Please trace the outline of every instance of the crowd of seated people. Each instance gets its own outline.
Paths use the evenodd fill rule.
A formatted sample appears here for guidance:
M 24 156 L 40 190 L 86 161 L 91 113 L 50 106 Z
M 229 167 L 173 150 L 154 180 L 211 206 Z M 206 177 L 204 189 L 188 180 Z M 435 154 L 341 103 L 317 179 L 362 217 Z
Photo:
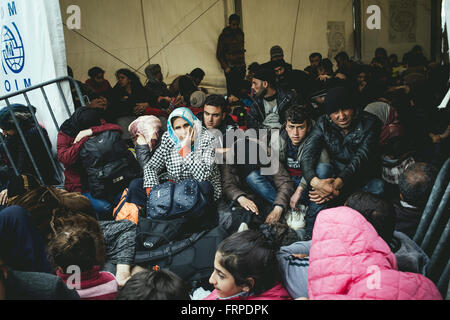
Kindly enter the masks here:
M 430 258 L 412 241 L 439 171 L 450 155 L 450 110 L 437 108 L 446 93 L 445 67 L 430 64 L 418 45 L 399 61 L 397 56 L 379 47 L 369 65 L 352 59 L 342 51 L 331 60 L 314 51 L 309 57 L 309 67 L 299 71 L 285 61 L 282 47 L 275 46 L 270 49 L 270 62 L 252 63 L 244 80 L 229 75 L 226 82 L 233 95 L 208 94 L 200 85 L 206 73 L 199 67 L 166 85 L 160 64 L 151 64 L 145 70 L 145 83 L 129 68 L 115 71 L 117 83 L 111 87 L 100 67 L 90 68 L 84 89 L 89 100 L 86 107 L 78 105 L 73 115 L 62 124 L 57 137 L 57 158 L 64 167 L 65 189 L 54 188 L 56 173 L 47 156 L 31 109 L 22 105 L 11 106 L 21 129 L 19 133 L 8 108 L 0 109 L 0 127 L 3 131 L 0 206 L 0 299 L 169 300 L 207 299 L 212 300 L 371 299 L 444 299 L 424 271 Z M 187 181 L 204 192 L 213 218 L 207 228 L 223 227 L 228 235 L 219 245 L 214 259 L 208 262 L 212 271 L 201 286 L 194 287 L 175 272 L 156 266 L 152 269 L 134 262 L 141 220 L 148 219 L 147 210 L 163 210 L 182 200 L 165 198 L 163 186 L 185 186 Z M 376 294 L 363 285 L 368 265 L 377 265 L 387 276 L 381 280 L 381 291 Z M 305 220 L 302 231 L 293 230 L 287 218 L 294 215 Z M 71 283 L 72 266 L 78 266 L 80 283 Z M 342 254 L 354 241 L 360 243 L 352 255 Z M 39 168 L 43 181 L 37 181 L 33 161 Z M 185 189 L 185 201 L 194 193 L 191 189 Z M 46 130 L 41 127 L 46 143 L 51 146 Z M 11 157 L 20 176 L 13 174 Z M 147 202 L 150 198 L 159 200 L 158 205 Z M 400 283 L 393 292 L 393 282 Z

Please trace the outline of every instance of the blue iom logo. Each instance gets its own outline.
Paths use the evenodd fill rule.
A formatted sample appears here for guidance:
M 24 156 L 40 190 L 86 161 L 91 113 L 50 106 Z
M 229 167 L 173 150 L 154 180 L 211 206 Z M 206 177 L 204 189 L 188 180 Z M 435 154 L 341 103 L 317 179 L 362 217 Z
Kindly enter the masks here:
M 6 74 L 8 74 L 6 67 L 12 72 L 16 74 L 20 73 L 23 69 L 25 64 L 25 52 L 21 35 L 15 23 L 13 21 L 11 29 L 6 25 L 3 26 L 1 30 L 1 35 L 0 50 L 2 61 L 2 67 Z

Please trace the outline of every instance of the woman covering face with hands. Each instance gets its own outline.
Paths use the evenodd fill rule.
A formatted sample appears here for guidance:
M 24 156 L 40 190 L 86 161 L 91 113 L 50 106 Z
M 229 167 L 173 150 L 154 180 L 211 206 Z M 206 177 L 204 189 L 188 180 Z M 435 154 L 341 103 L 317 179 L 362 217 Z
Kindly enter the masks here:
M 187 179 L 193 179 L 200 182 L 205 181 L 210 181 L 214 189 L 214 197 L 216 200 L 220 198 L 222 191 L 220 175 L 215 159 L 215 153 L 216 139 L 207 129 L 202 127 L 201 123 L 188 108 L 177 108 L 171 114 L 167 122 L 168 130 L 162 137 L 160 146 L 156 150 L 149 162 L 144 167 L 144 186 L 149 194 L 151 188 L 160 183 L 158 176 L 166 167 L 169 180 L 177 183 Z

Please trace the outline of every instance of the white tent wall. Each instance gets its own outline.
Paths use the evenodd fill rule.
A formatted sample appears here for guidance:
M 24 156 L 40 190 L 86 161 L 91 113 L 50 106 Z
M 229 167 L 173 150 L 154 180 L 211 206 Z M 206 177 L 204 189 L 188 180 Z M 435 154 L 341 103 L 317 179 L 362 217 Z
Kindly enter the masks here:
M 270 58 L 269 51 L 272 46 L 279 45 L 284 49 L 285 60 L 298 69 L 303 69 L 309 65 L 309 54 L 317 51 L 327 58 L 330 46 L 328 40 L 329 31 L 328 29 L 329 23 L 343 22 L 345 26 L 343 34 L 339 33 L 339 39 L 344 39 L 345 44 L 343 48 L 352 57 L 354 50 L 352 0 L 280 0 L 276 1 L 268 0 L 244 0 L 242 6 L 244 22 L 244 30 L 246 38 L 246 59 L 247 65 L 255 61 L 261 63 L 267 62 Z
M 145 82 L 145 67 L 156 62 L 161 65 L 167 83 L 179 75 L 185 74 L 200 66 L 206 73 L 204 84 L 214 86 L 225 87 L 225 78 L 215 55 L 218 36 L 226 24 L 225 17 L 234 10 L 233 0 L 191 0 L 187 1 L 171 0 L 79 0 L 76 4 L 81 8 L 81 30 L 64 29 L 66 42 L 68 63 L 73 69 L 75 78 L 83 81 L 87 79 L 87 71 L 94 66 L 99 66 L 108 72 L 104 75 L 113 85 L 117 82 L 113 73 L 122 67 L 137 70 L 141 80 Z M 73 3 L 73 0 L 60 0 L 63 17 L 69 16 L 64 10 Z
M 219 88 L 225 88 L 225 78 L 216 57 L 217 38 L 228 22 L 227 18 L 235 9 L 235 0 L 78 0 L 76 4 L 81 8 L 81 30 L 69 30 L 64 26 L 68 63 L 74 71 L 75 78 L 84 81 L 87 77 L 87 71 L 94 66 L 99 66 L 106 70 L 106 77 L 113 86 L 116 82 L 114 72 L 120 68 L 136 69 L 141 79 L 145 83 L 145 67 L 156 62 L 161 65 L 166 82 L 170 83 L 176 76 L 184 74 L 199 66 L 207 73 L 203 85 Z M 355 53 L 353 11 L 352 0 L 242 0 L 243 29 L 245 33 L 247 65 L 255 61 L 261 63 L 268 61 L 270 48 L 274 45 L 280 45 L 284 50 L 286 60 L 299 70 L 309 65 L 309 53 L 318 52 L 334 61 L 333 57 L 338 51 L 345 50 L 353 57 Z M 429 0 L 361 0 L 362 34 L 362 61 L 370 62 L 376 48 L 382 46 L 390 53 L 398 53 L 399 59 L 416 44 L 422 45 L 428 58 L 430 51 L 431 14 Z M 397 1 L 416 2 L 415 42 L 391 41 L 389 35 L 389 18 L 391 3 Z M 369 30 L 366 25 L 368 6 L 374 4 L 381 8 L 381 30 Z M 72 4 L 73 0 L 60 0 L 63 20 L 67 17 L 66 8 Z
M 431 2 L 428 0 L 362 0 L 361 10 L 362 20 L 362 60 L 366 63 L 370 63 L 374 56 L 375 50 L 379 47 L 385 48 L 389 54 L 397 53 L 400 63 L 404 54 L 409 51 L 417 44 L 423 47 L 425 57 L 430 58 L 431 42 L 430 43 L 431 25 Z M 381 11 L 381 29 L 369 30 L 366 25 L 366 21 L 370 15 L 366 12 L 369 5 L 376 5 L 380 7 Z M 404 29 L 404 35 L 409 34 L 414 37 L 410 40 L 405 36 L 394 38 L 390 36 L 390 32 L 401 34 Z M 397 23 L 391 26 L 390 16 L 395 15 Z

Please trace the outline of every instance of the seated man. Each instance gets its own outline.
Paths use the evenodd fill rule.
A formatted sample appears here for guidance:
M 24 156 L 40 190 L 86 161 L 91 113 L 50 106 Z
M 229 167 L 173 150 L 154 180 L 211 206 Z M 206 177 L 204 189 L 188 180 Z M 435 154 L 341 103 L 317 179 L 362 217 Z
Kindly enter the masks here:
M 280 135 L 280 163 L 283 164 L 288 171 L 294 184 L 296 190 L 292 196 L 290 202 L 290 208 L 295 209 L 301 197 L 305 205 L 309 204 L 308 194 L 304 192 L 307 188 L 306 180 L 302 177 L 301 164 L 301 160 L 304 153 L 305 143 L 313 127 L 314 123 L 308 111 L 303 106 L 292 106 L 286 111 L 285 115 L 286 121 L 285 128 Z M 319 176 L 325 176 L 330 169 L 328 152 L 324 148 L 321 154 L 317 171 Z
M 399 177 L 399 185 L 400 197 L 399 201 L 394 203 L 397 219 L 396 226 L 396 230 L 404 233 L 410 237 L 413 238 L 420 222 L 422 213 L 426 205 L 437 177 L 438 171 L 434 166 L 424 163 L 415 163 L 408 166 L 404 173 Z
M 277 87 L 282 89 L 287 92 L 291 90 L 295 90 L 298 98 L 298 102 L 302 104 L 306 103 L 306 100 L 309 95 L 309 81 L 307 73 L 303 71 L 299 70 L 292 70 L 287 69 L 287 64 L 282 58 L 281 60 L 272 61 L 271 65 L 276 75 L 276 79 Z
M 198 119 L 202 121 L 202 125 L 210 131 L 214 130 L 218 130 L 222 136 L 216 138 L 220 138 L 221 148 L 227 148 L 226 139 L 226 134 L 228 130 L 232 130 L 237 128 L 236 124 L 227 112 L 227 103 L 224 97 L 220 95 L 213 94 L 207 97 L 204 104 L 204 111 L 197 115 Z
M 320 63 L 321 63 L 323 58 L 321 54 L 316 52 L 314 53 L 313 53 L 309 56 L 310 66 L 309 66 L 305 68 L 305 72 L 307 72 L 310 78 L 313 79 L 317 78 L 319 76 L 318 71 L 318 67 Z
M 222 171 L 223 190 L 226 200 L 238 205 L 252 215 L 250 217 L 253 222 L 248 226 L 252 229 L 264 223 L 274 223 L 279 221 L 282 215 L 288 208 L 290 197 L 294 191 L 292 182 L 288 173 L 284 167 L 280 163 L 277 173 L 273 175 L 267 176 L 262 176 L 262 163 L 254 164 L 252 157 L 256 154 L 250 150 L 257 150 L 261 155 L 261 150 L 253 148 L 252 144 L 256 143 L 258 148 L 264 148 L 261 143 L 250 139 L 238 140 L 233 147 L 232 156 L 234 160 L 233 164 L 228 163 L 223 166 Z M 238 154 L 240 140 L 245 144 L 245 160 L 240 158 Z M 230 231 L 235 232 L 240 223 L 237 223 L 235 229 Z
M 287 108 L 295 102 L 296 98 L 294 92 L 288 92 L 276 87 L 276 77 L 274 71 L 270 69 L 263 69 L 257 71 L 254 76 L 252 82 L 252 89 L 254 96 L 253 102 L 249 110 L 247 125 L 249 129 L 280 129 L 284 120 L 284 113 Z
M 310 197 L 312 201 L 306 217 L 306 236 L 311 237 L 315 219 L 318 212 L 329 206 L 329 202 L 339 196 L 336 204 L 342 203 L 349 195 L 360 189 L 377 194 L 382 194 L 384 185 L 381 179 L 381 171 L 380 156 L 378 148 L 381 126 L 379 119 L 375 116 L 364 111 L 358 111 L 352 100 L 348 90 L 343 87 L 338 87 L 330 90 L 325 99 L 324 106 L 326 114 L 318 120 L 307 141 L 301 163 L 302 172 L 310 188 Z M 334 173 L 326 179 L 322 179 L 317 176 L 316 170 L 320 153 L 324 146 L 328 150 Z

